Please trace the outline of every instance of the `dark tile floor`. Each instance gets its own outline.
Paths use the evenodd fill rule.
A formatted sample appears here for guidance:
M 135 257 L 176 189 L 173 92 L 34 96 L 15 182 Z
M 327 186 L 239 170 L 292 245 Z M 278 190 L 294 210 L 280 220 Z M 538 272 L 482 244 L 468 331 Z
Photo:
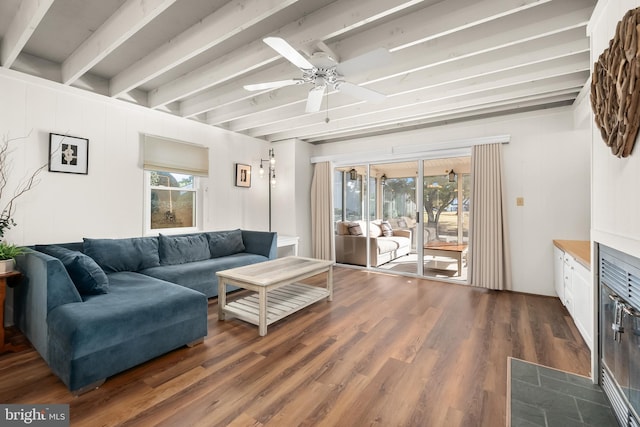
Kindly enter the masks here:
M 600 387 L 587 378 L 512 358 L 510 359 L 511 369 L 510 385 L 511 389 L 510 414 L 512 427 L 552 427 L 559 426 L 566 427 L 581 426 L 614 427 L 618 426 L 615 416 L 604 393 Z

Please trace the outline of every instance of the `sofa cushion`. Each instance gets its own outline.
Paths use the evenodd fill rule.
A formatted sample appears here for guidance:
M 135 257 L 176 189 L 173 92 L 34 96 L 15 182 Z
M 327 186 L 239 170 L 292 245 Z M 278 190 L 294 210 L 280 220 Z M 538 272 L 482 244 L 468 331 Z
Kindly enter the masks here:
M 211 258 L 221 257 L 231 255 L 245 251 L 245 247 L 242 238 L 242 233 L 240 229 L 234 230 L 210 232 L 204 233 L 207 235 L 209 242 L 209 247 Z
M 126 271 L 137 271 L 142 269 L 160 265 L 158 246 L 158 239 L 155 237 L 140 237 L 138 238 L 106 239 L 96 239 L 84 238 L 84 252 L 89 256 L 95 260 L 98 264 L 107 274 L 115 272 Z
M 265 256 L 243 252 L 238 254 L 182 264 L 170 265 L 165 265 L 142 270 L 139 273 L 163 280 L 181 285 L 200 292 L 210 298 L 217 295 L 218 279 L 215 272 L 269 260 Z
M 172 265 L 198 261 L 210 258 L 209 240 L 205 234 L 197 234 L 174 236 L 159 235 L 159 257 L 161 265 Z
M 349 231 L 349 235 L 359 236 L 363 236 L 363 232 L 361 226 L 356 222 L 352 222 L 347 226 Z
M 336 233 L 339 235 L 349 235 L 349 231 L 348 226 L 350 223 L 346 221 L 337 221 L 336 226 Z
M 378 224 L 374 222 L 370 222 L 369 225 L 369 236 L 372 237 L 379 237 L 383 235 L 381 226 Z
M 395 241 L 390 239 L 384 238 L 380 238 L 382 239 L 377 239 L 377 244 L 378 254 L 382 254 L 396 250 L 399 248 L 399 244 Z
M 395 251 L 401 248 L 410 247 L 411 242 L 409 238 L 398 236 L 392 236 L 390 237 L 381 237 L 376 240 L 377 245 L 379 254 L 383 254 L 389 252 Z
M 81 296 L 103 294 L 107 293 L 109 288 L 109 282 L 107 276 L 97 263 L 91 258 L 81 252 L 68 249 L 55 245 L 37 245 L 36 250 L 60 259 Z
M 394 236 L 393 235 L 393 229 L 391 225 L 388 221 L 382 221 L 380 225 L 380 227 L 382 231 L 382 235 L 386 237 Z

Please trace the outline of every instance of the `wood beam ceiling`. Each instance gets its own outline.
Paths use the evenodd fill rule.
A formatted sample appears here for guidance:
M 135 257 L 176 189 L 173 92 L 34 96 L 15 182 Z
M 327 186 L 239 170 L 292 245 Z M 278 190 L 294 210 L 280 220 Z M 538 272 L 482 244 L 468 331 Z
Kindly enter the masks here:
M 188 22 L 186 8 L 206 8 L 202 0 L 104 0 L 108 18 L 99 26 L 78 31 L 85 39 L 57 40 L 52 23 L 61 22 L 54 14 L 74 14 L 71 0 L 45 0 L 23 0 L 17 8 L 0 3 L 0 12 L 14 15 L 10 25 L 1 31 L 0 59 L 2 66 L 94 92 L 118 98 L 270 141 L 294 138 L 317 142 L 427 125 L 448 118 L 458 120 L 525 109 L 546 108 L 571 103 L 589 78 L 589 43 L 584 30 L 595 5 L 595 0 L 368 0 L 230 0 L 209 8 L 198 21 Z M 307 56 L 318 50 L 317 43 L 322 42 L 344 61 L 382 47 L 391 51 L 391 61 L 344 77 L 348 81 L 388 95 L 382 103 L 366 103 L 331 90 L 321 112 L 310 114 L 303 112 L 309 87 L 294 86 L 256 92 L 243 90 L 245 84 L 301 77 L 301 72 L 261 41 L 266 36 L 281 37 Z M 31 52 L 47 52 L 47 43 L 70 43 L 65 55 L 41 57 Z

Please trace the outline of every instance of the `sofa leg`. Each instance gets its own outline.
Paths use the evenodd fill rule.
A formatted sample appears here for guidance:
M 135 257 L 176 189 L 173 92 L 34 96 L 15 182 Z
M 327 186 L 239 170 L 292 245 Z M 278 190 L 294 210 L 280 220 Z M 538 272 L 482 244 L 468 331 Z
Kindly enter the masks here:
M 75 390 L 71 393 L 75 396 L 73 397 L 77 397 L 88 392 L 96 389 L 100 387 L 104 383 L 106 379 L 102 379 L 95 382 Z
M 204 341 L 204 337 L 201 338 L 186 344 L 187 346 L 191 348 L 196 346 L 197 345 L 202 344 Z

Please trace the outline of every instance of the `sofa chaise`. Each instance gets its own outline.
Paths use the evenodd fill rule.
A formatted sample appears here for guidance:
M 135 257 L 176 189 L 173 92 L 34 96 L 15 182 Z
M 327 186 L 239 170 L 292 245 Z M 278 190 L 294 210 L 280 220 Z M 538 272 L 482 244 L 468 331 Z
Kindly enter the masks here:
M 370 254 L 370 265 L 376 267 L 410 253 L 412 244 L 412 234 L 410 229 L 395 229 L 387 222 L 379 220 L 369 222 L 369 233 L 367 237 L 366 223 L 362 221 L 348 222 L 339 220 L 336 224 L 335 244 L 336 262 L 346 264 L 366 266 L 367 238 L 371 249 Z M 385 225 L 386 230 L 382 230 Z
M 242 230 L 232 230 L 172 236 L 142 237 L 123 239 L 86 239 L 82 242 L 53 245 L 35 245 L 34 250 L 17 258 L 17 265 L 25 279 L 15 290 L 14 301 L 15 322 L 53 371 L 74 394 L 79 394 L 99 386 L 106 378 L 182 346 L 201 342 L 207 334 L 207 298 L 217 296 L 217 271 L 276 258 L 276 233 Z

